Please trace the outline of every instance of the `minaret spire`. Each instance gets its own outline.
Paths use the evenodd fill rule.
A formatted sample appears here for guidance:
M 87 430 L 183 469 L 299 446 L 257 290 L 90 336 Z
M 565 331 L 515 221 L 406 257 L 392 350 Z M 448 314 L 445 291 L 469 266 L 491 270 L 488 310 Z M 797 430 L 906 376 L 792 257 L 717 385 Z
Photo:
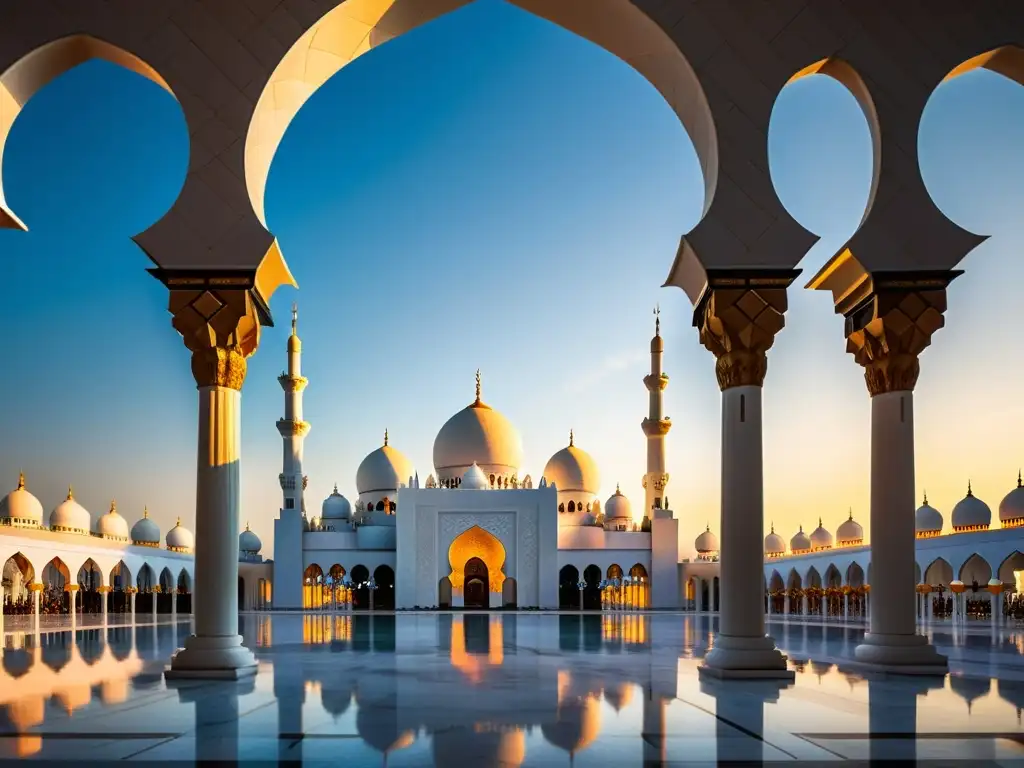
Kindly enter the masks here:
M 301 373 L 302 344 L 297 332 L 298 309 L 294 302 L 292 306 L 291 331 L 287 341 L 287 371 L 277 378 L 284 392 L 284 416 L 276 425 L 284 443 L 284 455 L 282 471 L 279 478 L 283 494 L 283 508 L 288 514 L 300 515 L 304 507 L 303 498 L 306 479 L 302 472 L 303 450 L 304 439 L 311 425 L 303 419 L 303 392 L 309 381 Z
M 479 368 L 476 370 L 475 381 L 475 403 L 482 403 L 482 385 L 481 372 Z
M 666 471 L 665 444 L 666 437 L 671 427 L 671 420 L 663 415 L 663 393 L 668 384 L 668 378 L 662 370 L 662 358 L 664 343 L 660 333 L 660 306 L 656 305 L 653 311 L 655 318 L 655 334 L 650 343 L 651 366 L 650 373 L 642 379 L 649 394 L 649 414 L 642 422 L 641 427 L 647 439 L 647 461 L 643 484 L 645 491 L 645 516 L 652 516 L 652 509 L 666 509 L 668 504 L 663 502 L 670 474 Z

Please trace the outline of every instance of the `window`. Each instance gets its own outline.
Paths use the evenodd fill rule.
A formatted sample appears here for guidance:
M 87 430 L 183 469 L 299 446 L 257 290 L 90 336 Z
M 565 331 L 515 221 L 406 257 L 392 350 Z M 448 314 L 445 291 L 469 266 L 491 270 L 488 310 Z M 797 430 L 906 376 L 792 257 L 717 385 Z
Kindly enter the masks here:
M 285 508 L 288 509 L 294 509 L 294 499 L 290 498 L 286 498 L 285 501 Z
M 569 513 L 574 513 L 576 509 L 576 506 L 574 501 L 570 501 L 568 505 L 568 509 Z

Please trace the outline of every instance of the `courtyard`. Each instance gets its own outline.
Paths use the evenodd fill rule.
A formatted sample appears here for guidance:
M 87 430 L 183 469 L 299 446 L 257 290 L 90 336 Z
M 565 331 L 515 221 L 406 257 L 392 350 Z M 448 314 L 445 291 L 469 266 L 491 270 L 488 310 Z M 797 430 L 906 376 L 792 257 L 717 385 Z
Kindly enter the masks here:
M 976 622 L 960 628 L 940 623 L 923 628 L 940 651 L 950 657 L 948 677 L 870 676 L 846 666 L 864 630 L 857 623 L 799 621 L 769 623 L 769 631 L 789 658 L 795 682 L 700 680 L 697 669 L 716 632 L 716 616 L 674 613 L 527 613 L 499 612 L 364 614 L 242 614 L 239 629 L 260 663 L 257 675 L 239 682 L 163 679 L 167 657 L 190 634 L 190 621 L 80 628 L 73 633 L 51 625 L 37 635 L 8 625 L 0 700 L 0 755 L 5 761 L 24 758 L 75 762 L 227 760 L 399 766 L 428 765 L 516 766 L 713 764 L 720 761 L 865 760 L 1015 760 L 1023 758 L 1021 712 L 1024 701 L 1024 628 Z

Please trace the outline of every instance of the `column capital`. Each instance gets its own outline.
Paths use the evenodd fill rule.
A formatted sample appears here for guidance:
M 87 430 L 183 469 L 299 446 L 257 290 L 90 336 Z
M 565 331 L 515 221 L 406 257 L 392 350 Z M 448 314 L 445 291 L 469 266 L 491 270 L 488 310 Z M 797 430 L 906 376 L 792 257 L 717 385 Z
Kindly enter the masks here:
M 913 391 L 920 373 L 919 354 L 931 344 L 932 335 L 944 326 L 944 313 L 947 307 L 946 287 L 963 272 L 958 270 L 866 271 L 848 251 L 834 259 L 808 284 L 808 288 L 832 291 L 837 314 L 844 314 L 847 350 L 864 369 L 865 382 L 871 396 L 892 392 Z
M 241 390 L 246 374 L 246 359 L 258 349 L 261 325 L 273 326 L 269 308 L 258 290 L 257 269 L 174 269 L 153 268 L 148 271 L 167 286 L 170 292 L 169 310 L 173 317 L 172 325 L 182 336 L 184 344 L 192 354 L 191 369 L 198 387 L 215 386 Z
M 767 370 L 767 350 L 772 346 L 775 336 L 785 325 L 784 314 L 788 305 L 786 289 L 801 272 L 793 269 L 745 269 L 708 270 L 706 284 L 694 309 L 693 324 L 699 330 L 700 342 L 716 356 L 716 374 L 721 390 L 739 386 L 762 386 Z

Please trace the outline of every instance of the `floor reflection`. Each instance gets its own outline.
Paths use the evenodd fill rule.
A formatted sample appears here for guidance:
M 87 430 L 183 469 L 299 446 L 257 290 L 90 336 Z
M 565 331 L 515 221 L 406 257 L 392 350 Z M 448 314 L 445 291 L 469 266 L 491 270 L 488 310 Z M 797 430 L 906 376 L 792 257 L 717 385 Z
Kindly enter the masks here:
M 715 681 L 699 678 L 696 668 L 714 640 L 715 617 L 671 614 L 579 614 L 452 613 L 387 615 L 383 614 L 249 615 L 240 617 L 241 632 L 261 663 L 258 675 L 241 683 L 165 682 L 161 671 L 188 631 L 188 625 L 124 626 L 37 635 L 12 633 L 5 638 L 0 676 L 0 759 L 180 760 L 184 762 L 222 760 L 332 761 L 352 764 L 493 766 L 595 764 L 655 766 L 689 762 L 851 759 L 874 760 L 1020 759 L 1024 681 L 1021 632 L 1014 627 L 990 634 L 932 629 L 933 640 L 953 658 L 953 674 L 945 678 L 866 677 L 847 664 L 863 630 L 839 625 L 780 623 L 769 626 L 797 673 L 794 683 Z

